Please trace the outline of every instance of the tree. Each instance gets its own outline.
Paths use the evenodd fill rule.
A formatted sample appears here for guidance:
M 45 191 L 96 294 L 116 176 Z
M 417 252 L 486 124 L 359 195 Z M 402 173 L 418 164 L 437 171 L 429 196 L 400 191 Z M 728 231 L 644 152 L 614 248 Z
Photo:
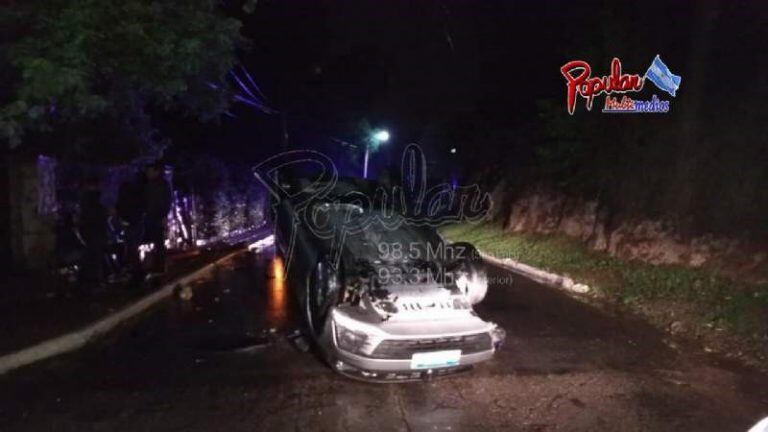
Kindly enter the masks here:
M 153 140 L 149 113 L 155 110 L 177 110 L 204 120 L 210 119 L 225 111 L 231 100 L 225 78 L 236 62 L 235 49 L 244 42 L 240 35 L 240 21 L 225 16 L 216 9 L 219 2 L 212 0 L 123 0 L 117 3 L 98 0 L 31 0 L 2 11 L 3 24 L 13 24 L 10 42 L 2 46 L 2 55 L 13 68 L 9 102 L 0 107 L 0 132 L 12 147 L 19 145 L 24 132 L 49 130 L 58 127 L 106 118 L 118 124 L 145 142 Z

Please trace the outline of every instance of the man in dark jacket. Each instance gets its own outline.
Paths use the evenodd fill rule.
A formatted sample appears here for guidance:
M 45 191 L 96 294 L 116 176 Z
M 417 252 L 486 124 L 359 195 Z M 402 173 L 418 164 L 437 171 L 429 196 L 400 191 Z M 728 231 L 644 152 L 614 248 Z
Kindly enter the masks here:
M 165 178 L 164 165 L 157 163 L 147 167 L 145 171 L 146 177 L 146 183 L 144 187 L 144 214 L 145 242 L 153 244 L 153 258 L 152 273 L 165 273 L 165 261 L 166 253 L 165 240 L 167 224 L 167 216 L 171 208 L 172 198 L 170 186 Z
M 116 207 L 117 214 L 124 226 L 125 232 L 125 244 L 124 259 L 128 272 L 137 280 L 143 277 L 139 253 L 139 247 L 144 238 L 144 217 L 145 209 L 144 188 L 145 180 L 144 173 L 140 172 L 135 178 L 122 183 L 118 191 Z
M 98 178 L 89 178 L 84 184 L 81 193 L 79 205 L 80 214 L 79 221 L 79 231 L 85 245 L 85 250 L 82 276 L 88 288 L 104 283 L 104 262 L 107 243 L 107 212 L 101 201 L 101 192 Z

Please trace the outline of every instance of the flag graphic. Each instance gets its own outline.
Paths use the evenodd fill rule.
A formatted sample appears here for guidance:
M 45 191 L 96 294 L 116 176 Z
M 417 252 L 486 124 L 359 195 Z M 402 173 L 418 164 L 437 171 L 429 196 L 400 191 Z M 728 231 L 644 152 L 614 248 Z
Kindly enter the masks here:
M 665 91 L 674 97 L 676 92 L 680 85 L 681 77 L 677 75 L 672 74 L 668 67 L 663 63 L 659 55 L 657 55 L 652 62 L 646 73 L 645 77 L 655 84 L 659 89 Z

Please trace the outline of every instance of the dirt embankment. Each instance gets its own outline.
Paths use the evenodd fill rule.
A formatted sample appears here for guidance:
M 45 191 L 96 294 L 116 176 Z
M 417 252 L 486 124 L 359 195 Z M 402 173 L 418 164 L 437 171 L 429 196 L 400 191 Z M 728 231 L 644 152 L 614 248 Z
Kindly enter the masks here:
M 707 269 L 730 278 L 752 284 L 762 284 L 768 282 L 768 243 L 712 235 L 684 236 L 670 224 L 657 220 L 631 218 L 615 220 L 606 209 L 601 209 L 597 201 L 577 199 L 539 189 L 523 194 L 511 203 L 504 203 L 503 190 L 497 190 L 494 194 L 494 203 L 497 207 L 496 217 L 504 221 L 505 230 L 516 233 L 553 234 L 557 233 L 581 240 L 592 250 L 600 251 L 621 259 L 636 260 L 652 264 L 668 264 Z

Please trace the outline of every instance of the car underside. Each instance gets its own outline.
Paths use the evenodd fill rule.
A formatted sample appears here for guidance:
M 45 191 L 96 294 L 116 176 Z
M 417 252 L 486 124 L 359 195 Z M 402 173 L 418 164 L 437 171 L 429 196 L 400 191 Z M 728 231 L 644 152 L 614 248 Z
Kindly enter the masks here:
M 504 340 L 505 332 L 495 324 L 481 319 L 472 307 L 486 296 L 487 280 L 483 262 L 475 248 L 465 243 L 450 244 L 440 237 L 434 227 L 409 224 L 401 217 L 341 200 L 314 202 L 301 211 L 302 219 L 295 208 L 284 208 L 284 224 L 277 226 L 278 244 L 283 253 L 289 255 L 289 277 L 307 322 L 308 332 L 328 364 L 339 373 L 361 379 L 379 381 L 397 381 L 427 378 L 465 370 L 475 364 L 491 359 Z
M 505 332 L 495 324 L 483 320 L 474 312 L 473 305 L 483 299 L 487 286 L 486 277 L 478 258 L 467 252 L 455 253 L 468 256 L 458 259 L 423 259 L 419 253 L 394 257 L 383 249 L 382 244 L 410 244 L 413 252 L 435 240 L 421 235 L 421 231 L 401 227 L 378 237 L 375 228 L 369 227 L 366 233 L 346 239 L 345 252 L 337 265 L 321 260 L 315 268 L 314 276 L 307 279 L 306 312 L 316 343 L 333 369 L 343 374 L 367 380 L 383 381 L 421 379 L 464 370 L 474 364 L 491 359 L 504 339 Z M 440 244 L 439 248 L 472 248 L 468 245 L 445 246 Z M 377 244 L 376 252 L 371 246 Z

